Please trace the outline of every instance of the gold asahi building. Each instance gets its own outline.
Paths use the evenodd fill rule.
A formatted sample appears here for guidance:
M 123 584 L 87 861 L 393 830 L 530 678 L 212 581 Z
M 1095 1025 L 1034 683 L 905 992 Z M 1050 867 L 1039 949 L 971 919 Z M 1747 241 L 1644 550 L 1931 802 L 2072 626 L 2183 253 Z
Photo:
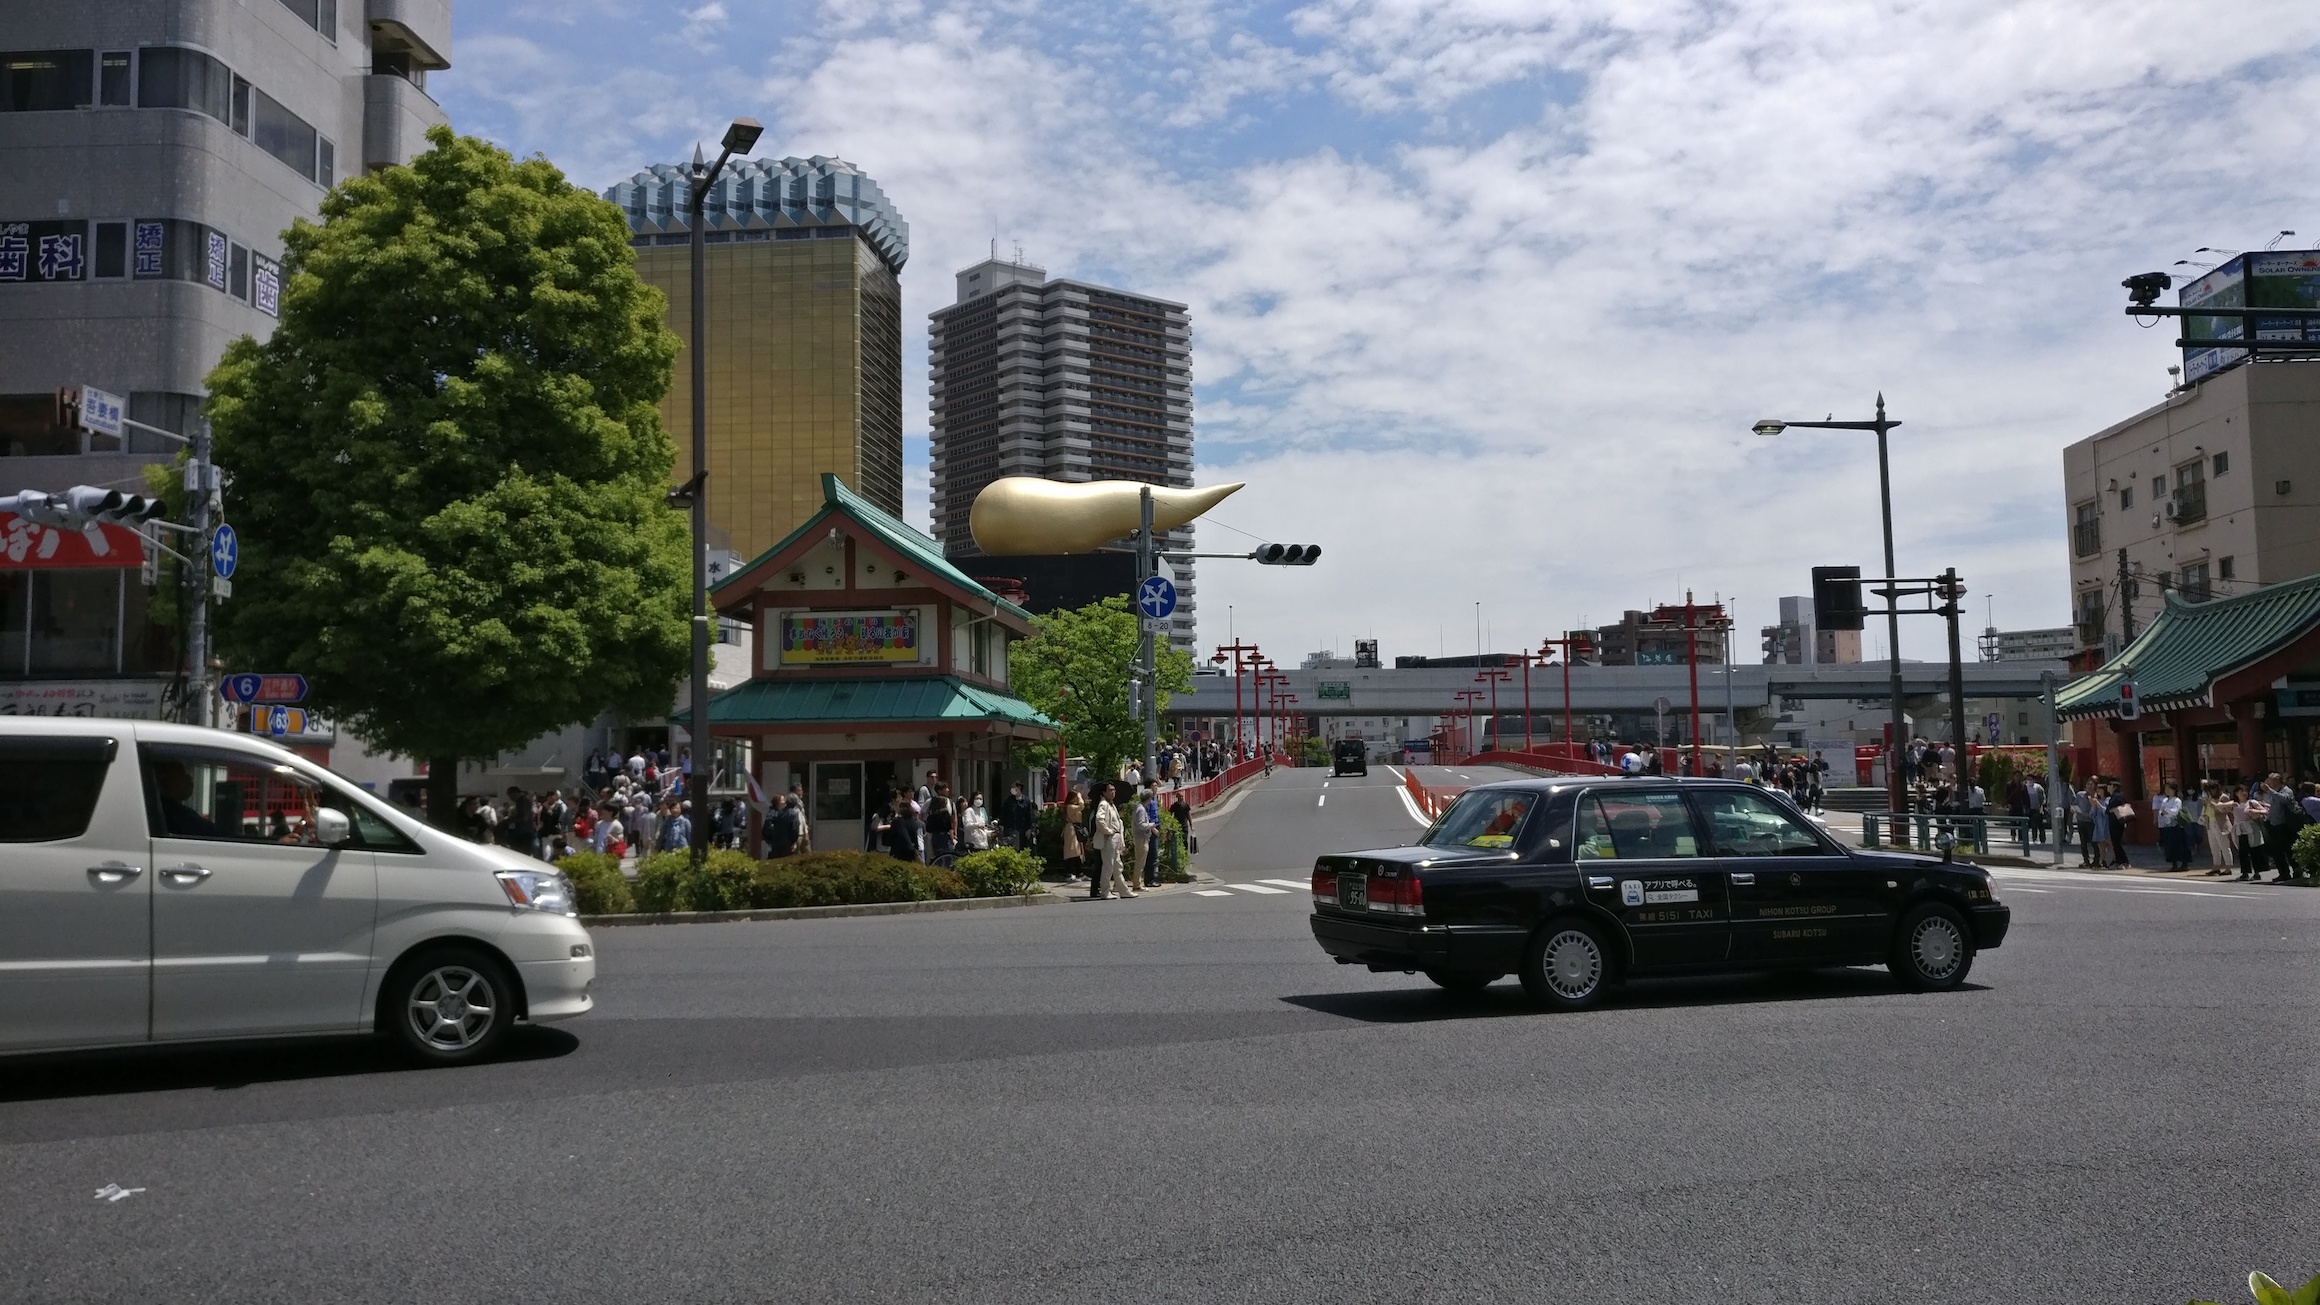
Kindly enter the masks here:
M 823 508 L 822 474 L 835 474 L 856 495 L 897 518 L 903 514 L 900 272 L 908 256 L 908 226 L 874 181 L 843 159 L 819 157 L 730 161 L 704 203 L 707 304 L 707 430 L 711 543 L 746 558 L 757 557 Z M 641 276 L 667 295 L 667 326 L 684 339 L 691 331 L 688 183 L 682 166 L 656 165 L 605 191 L 628 215 Z M 677 449 L 676 482 L 690 477 L 691 361 L 680 355 L 661 413 Z

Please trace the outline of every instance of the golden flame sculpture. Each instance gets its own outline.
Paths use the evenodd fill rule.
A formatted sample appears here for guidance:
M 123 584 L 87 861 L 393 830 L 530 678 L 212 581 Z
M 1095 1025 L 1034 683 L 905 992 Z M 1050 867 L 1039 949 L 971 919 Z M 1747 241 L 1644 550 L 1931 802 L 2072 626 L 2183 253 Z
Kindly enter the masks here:
M 987 556 L 1084 553 L 1134 533 L 1141 525 L 1140 483 L 1126 481 L 1062 482 L 1027 476 L 1009 476 L 992 482 L 979 493 L 970 511 L 969 528 L 978 548 Z M 1165 530 L 1188 524 L 1244 485 L 1244 481 L 1195 489 L 1152 487 L 1154 529 Z

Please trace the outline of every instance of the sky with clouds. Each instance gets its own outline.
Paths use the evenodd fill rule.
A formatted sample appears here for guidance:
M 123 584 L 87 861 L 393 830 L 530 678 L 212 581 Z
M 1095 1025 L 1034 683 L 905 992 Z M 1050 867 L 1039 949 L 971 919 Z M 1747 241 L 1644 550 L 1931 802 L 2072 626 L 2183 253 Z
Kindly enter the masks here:
M 1473 651 L 1477 610 L 1496 651 L 1671 599 L 1736 595 L 1748 660 L 1779 595 L 1805 592 L 1811 565 L 1878 562 L 1874 439 L 1832 432 L 1753 437 L 1757 417 L 1866 418 L 1880 390 L 1891 405 L 1899 567 L 1911 575 L 1955 565 L 1968 580 L 1975 625 L 2052 626 L 2069 619 L 2060 450 L 2162 398 L 2172 333 L 2140 331 L 2122 315 L 2121 277 L 2298 228 L 2320 247 L 2320 173 L 2309 166 L 2320 116 L 2320 4 L 2256 0 L 2213 14 L 2150 0 L 1531 0 L 705 0 L 458 0 L 453 68 L 428 83 L 459 128 L 550 159 L 598 190 L 655 161 L 677 161 L 739 114 L 767 124 L 760 156 L 837 154 L 875 176 L 912 227 L 904 313 L 910 515 L 927 521 L 925 315 L 952 299 L 951 273 L 998 245 L 1064 275 L 1188 302 L 1194 329 L 1199 480 L 1249 482 L 1211 517 L 1250 535 L 1325 546 L 1313 570 L 1205 562 L 1199 587 L 1203 639 L 1252 638 L 1282 660 L 1376 636 L 1385 654 Z M 1941 656 L 1938 622 L 1904 631 L 1905 654 Z M 1203 548 L 1242 547 L 1246 535 L 1204 526 Z

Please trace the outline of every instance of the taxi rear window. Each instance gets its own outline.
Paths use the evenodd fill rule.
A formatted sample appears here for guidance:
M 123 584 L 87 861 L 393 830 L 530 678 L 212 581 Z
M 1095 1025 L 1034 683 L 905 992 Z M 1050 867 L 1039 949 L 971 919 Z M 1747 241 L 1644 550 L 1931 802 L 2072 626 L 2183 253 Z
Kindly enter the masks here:
M 1461 795 L 1421 840 L 1423 845 L 1498 849 L 1511 847 L 1524 818 L 1538 799 L 1535 793 L 1474 790 Z

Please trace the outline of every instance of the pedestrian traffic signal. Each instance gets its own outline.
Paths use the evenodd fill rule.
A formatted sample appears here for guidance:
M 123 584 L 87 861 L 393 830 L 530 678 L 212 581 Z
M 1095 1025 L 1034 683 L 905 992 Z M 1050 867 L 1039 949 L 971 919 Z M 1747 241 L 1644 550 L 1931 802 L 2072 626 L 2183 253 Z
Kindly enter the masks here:
M 0 498 L 0 512 L 8 512 L 47 526 L 83 530 L 100 523 L 117 523 L 133 527 L 163 515 L 167 504 L 160 499 L 83 485 L 74 486 L 60 494 L 29 490 Z
M 2119 683 L 2119 715 L 2122 720 L 2139 720 L 2140 711 L 2135 682 L 2128 680 Z
M 1251 551 L 1250 558 L 1265 565 L 1305 566 L 1314 564 L 1322 552 L 1319 545 L 1269 543 Z
M 1863 600 L 1859 566 L 1816 567 L 1811 570 L 1812 594 L 1816 627 L 1826 630 L 1857 631 L 1865 628 L 1867 612 Z

